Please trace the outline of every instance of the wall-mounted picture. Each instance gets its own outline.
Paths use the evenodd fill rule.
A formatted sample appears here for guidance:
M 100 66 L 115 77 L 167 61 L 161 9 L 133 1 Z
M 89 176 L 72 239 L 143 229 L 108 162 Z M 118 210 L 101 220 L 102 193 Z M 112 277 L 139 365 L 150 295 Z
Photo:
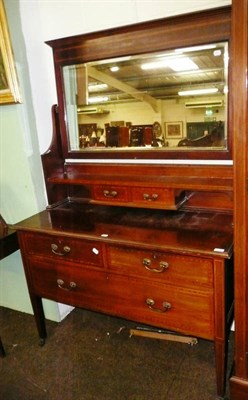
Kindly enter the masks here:
M 181 138 L 183 134 L 183 123 L 182 121 L 176 122 L 165 122 L 165 132 L 166 138 L 171 139 Z
M 4 7 L 3 0 L 0 0 L 0 105 L 15 103 L 20 103 L 21 99 L 20 98 L 19 86 L 18 84 L 14 61 L 10 39 Z

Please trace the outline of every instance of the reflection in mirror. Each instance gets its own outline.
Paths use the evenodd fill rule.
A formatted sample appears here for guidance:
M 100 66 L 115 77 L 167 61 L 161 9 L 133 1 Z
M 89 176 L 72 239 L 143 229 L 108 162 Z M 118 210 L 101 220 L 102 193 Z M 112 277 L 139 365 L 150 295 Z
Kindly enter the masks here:
M 97 151 L 105 149 L 112 151 L 118 149 L 130 151 L 151 149 L 162 150 L 186 150 L 227 149 L 227 141 L 228 44 L 225 42 L 179 49 L 172 51 L 135 56 L 131 56 L 67 66 L 63 67 L 63 73 L 69 141 L 71 151 Z

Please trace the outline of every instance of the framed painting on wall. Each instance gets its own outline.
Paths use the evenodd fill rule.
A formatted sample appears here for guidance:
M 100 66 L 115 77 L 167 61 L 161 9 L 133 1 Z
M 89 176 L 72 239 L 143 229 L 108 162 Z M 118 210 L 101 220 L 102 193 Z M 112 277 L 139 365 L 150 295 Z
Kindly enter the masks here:
M 3 0 L 0 0 L 0 105 L 15 103 L 20 103 L 21 101 L 14 61 L 10 39 L 4 7 Z
M 182 138 L 183 132 L 183 122 L 181 121 L 177 122 L 165 122 L 165 132 L 166 138 L 171 139 Z

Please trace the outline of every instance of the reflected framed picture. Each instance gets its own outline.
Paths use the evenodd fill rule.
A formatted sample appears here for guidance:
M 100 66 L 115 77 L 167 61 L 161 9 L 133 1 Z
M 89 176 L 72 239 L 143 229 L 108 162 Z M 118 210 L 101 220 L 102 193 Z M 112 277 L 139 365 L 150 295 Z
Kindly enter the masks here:
M 181 121 L 178 121 L 174 122 L 165 122 L 165 135 L 167 139 L 182 138 L 183 134 L 183 122 Z
M 16 103 L 20 103 L 21 101 L 19 88 L 12 50 L 8 28 L 6 16 L 4 8 L 3 0 L 0 0 L 0 105 Z

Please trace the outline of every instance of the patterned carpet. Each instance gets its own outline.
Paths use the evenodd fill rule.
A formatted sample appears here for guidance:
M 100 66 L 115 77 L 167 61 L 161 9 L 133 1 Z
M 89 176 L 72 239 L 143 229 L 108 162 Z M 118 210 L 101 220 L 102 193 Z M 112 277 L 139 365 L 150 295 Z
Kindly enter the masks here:
M 6 358 L 0 358 L 0 398 L 4 400 L 187 400 L 216 400 L 216 392 L 214 346 L 212 342 L 201 340 L 195 345 L 191 346 L 187 344 L 133 336 L 130 337 L 130 329 L 136 327 L 135 323 L 128 321 L 82 310 L 76 309 L 60 324 L 47 320 L 48 339 L 43 347 L 39 347 L 38 338 L 33 316 L 0 307 L 0 332 L 6 353 Z M 228 373 L 230 373 L 233 355 L 233 333 L 231 333 L 229 343 L 229 352 Z M 228 385 L 225 399 L 228 399 Z

